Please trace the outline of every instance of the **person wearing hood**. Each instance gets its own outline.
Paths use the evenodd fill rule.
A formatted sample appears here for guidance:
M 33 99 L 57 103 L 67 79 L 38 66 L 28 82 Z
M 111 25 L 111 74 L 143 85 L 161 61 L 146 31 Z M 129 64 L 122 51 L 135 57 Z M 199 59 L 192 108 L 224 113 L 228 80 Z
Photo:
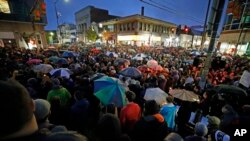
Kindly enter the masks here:
M 60 105 L 60 106 L 65 107 L 69 104 L 71 99 L 71 95 L 68 90 L 60 85 L 60 83 L 59 79 L 55 78 L 53 79 L 52 80 L 52 91 L 51 89 L 48 93 L 47 99 L 50 103 L 52 102 L 54 98 L 59 99 Z
M 223 132 L 227 134 L 232 135 L 234 134 L 235 130 L 236 129 L 238 128 L 240 123 L 239 119 L 239 115 L 238 114 L 231 105 L 227 104 L 222 107 L 222 111 L 223 115 L 222 114 L 221 121 L 219 127 L 219 129 Z
M 88 100 L 86 98 L 84 93 L 79 91 L 76 91 L 74 95 L 75 102 L 73 106 L 71 107 L 70 112 L 70 124 L 72 129 L 80 132 L 84 132 L 85 128 L 86 129 L 88 121 L 89 109 L 90 104 Z

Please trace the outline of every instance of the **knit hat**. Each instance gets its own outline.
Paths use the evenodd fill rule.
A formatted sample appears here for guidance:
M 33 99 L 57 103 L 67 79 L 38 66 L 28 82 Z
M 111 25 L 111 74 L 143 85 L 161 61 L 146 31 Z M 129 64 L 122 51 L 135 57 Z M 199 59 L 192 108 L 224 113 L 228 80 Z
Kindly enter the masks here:
M 40 121 L 38 120 L 43 120 L 45 118 L 49 115 L 51 106 L 49 102 L 46 100 L 40 99 L 36 99 L 35 101 L 34 99 L 35 105 L 35 115 L 37 120 Z
M 182 137 L 177 133 L 171 132 L 173 133 L 168 134 L 164 139 L 164 141 L 184 141 Z
M 218 127 L 220 123 L 220 119 L 218 117 L 214 116 L 207 116 L 208 120 L 209 126 L 217 126 Z
M 204 124 L 200 122 L 197 122 L 195 126 L 195 134 L 198 136 L 205 136 L 208 132 L 207 126 Z

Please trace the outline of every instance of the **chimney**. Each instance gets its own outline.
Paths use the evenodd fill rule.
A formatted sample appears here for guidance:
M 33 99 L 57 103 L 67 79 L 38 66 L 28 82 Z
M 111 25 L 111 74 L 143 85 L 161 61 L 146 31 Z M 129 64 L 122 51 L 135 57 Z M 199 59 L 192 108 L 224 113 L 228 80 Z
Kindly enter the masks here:
M 141 10 L 141 16 L 144 16 L 144 7 L 142 5 Z

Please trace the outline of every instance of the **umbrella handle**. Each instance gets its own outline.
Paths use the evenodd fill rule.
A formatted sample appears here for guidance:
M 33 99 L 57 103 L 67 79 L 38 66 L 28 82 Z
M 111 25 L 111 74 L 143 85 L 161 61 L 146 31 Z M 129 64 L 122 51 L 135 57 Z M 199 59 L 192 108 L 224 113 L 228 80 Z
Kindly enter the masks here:
M 118 116 L 118 109 L 119 108 L 115 107 L 115 113 L 114 113 L 117 118 Z

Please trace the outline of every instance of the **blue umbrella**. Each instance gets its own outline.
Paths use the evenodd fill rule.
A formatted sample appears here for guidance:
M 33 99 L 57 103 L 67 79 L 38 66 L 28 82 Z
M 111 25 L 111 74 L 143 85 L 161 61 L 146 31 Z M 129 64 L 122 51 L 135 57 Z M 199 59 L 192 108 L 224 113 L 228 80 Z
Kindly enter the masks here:
M 133 67 L 129 67 L 127 68 L 126 68 L 119 72 L 120 74 L 125 76 L 128 77 L 137 78 L 141 77 L 141 73 L 140 70 L 136 69 L 138 68 Z
M 63 51 L 62 57 L 75 57 L 75 54 L 74 53 L 69 51 L 65 51 L 64 53 Z
M 114 52 L 107 52 L 106 55 L 108 55 L 110 57 L 119 57 L 117 56 L 119 55 Z
M 101 77 L 101 78 L 94 81 L 94 94 L 104 105 L 113 104 L 117 106 L 118 107 L 124 107 L 122 106 L 126 105 L 125 94 L 125 85 L 118 79 L 106 76 Z
M 63 58 L 59 58 L 57 61 L 57 64 L 68 64 L 68 63 L 67 59 Z
M 59 77 L 57 76 L 62 77 L 70 78 L 70 76 L 72 73 L 69 69 L 65 68 L 58 68 L 60 69 L 55 69 L 50 71 L 50 74 L 53 76 Z

